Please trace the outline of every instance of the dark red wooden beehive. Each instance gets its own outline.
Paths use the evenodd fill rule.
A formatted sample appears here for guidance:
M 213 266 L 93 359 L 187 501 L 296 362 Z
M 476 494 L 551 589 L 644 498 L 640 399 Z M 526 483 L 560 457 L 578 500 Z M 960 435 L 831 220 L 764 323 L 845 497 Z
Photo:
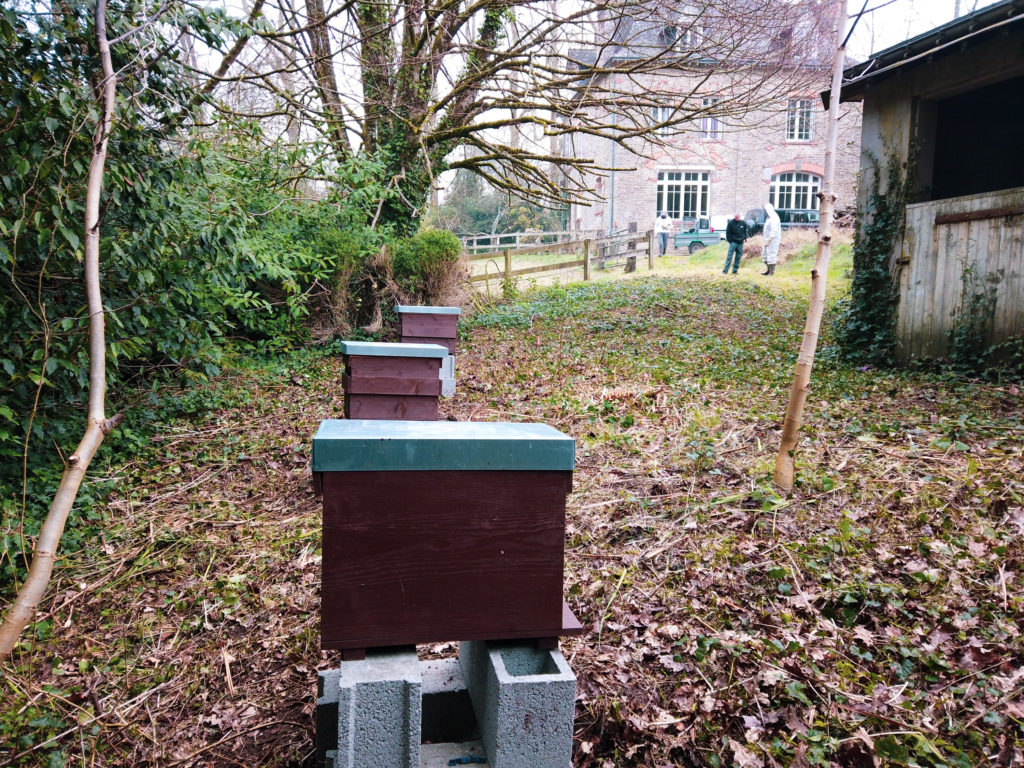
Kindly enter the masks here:
M 457 327 L 461 309 L 457 307 L 396 305 L 395 309 L 400 318 L 400 334 L 402 343 L 427 343 L 445 346 L 451 355 L 457 354 Z
M 549 639 L 583 630 L 562 600 L 566 496 L 571 489 L 575 441 L 549 426 L 536 424 L 327 420 L 322 423 L 313 441 L 313 469 L 321 478 L 323 493 L 323 571 L 321 601 L 321 644 L 324 649 L 356 649 L 458 640 L 530 638 Z
M 346 363 L 343 377 L 345 417 L 349 419 L 434 420 L 438 417 L 438 398 L 441 392 L 440 372 L 443 359 L 448 356 L 447 348 L 433 344 L 397 344 L 344 341 L 340 345 Z

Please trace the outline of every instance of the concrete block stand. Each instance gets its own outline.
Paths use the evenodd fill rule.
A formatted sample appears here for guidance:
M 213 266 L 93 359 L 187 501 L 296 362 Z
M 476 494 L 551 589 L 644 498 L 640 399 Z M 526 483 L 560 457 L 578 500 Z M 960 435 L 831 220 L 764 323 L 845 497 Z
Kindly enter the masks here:
M 492 768 L 570 768 L 575 696 L 575 677 L 558 650 L 539 650 L 534 642 L 496 642 L 474 641 L 460 643 L 459 657 L 418 662 L 413 648 L 370 652 L 365 660 L 342 662 L 339 669 L 319 673 L 317 709 L 317 762 L 329 768 L 446 768 L 448 759 L 470 756 L 485 757 Z
M 469 641 L 460 644 L 459 658 L 481 733 L 481 737 L 491 768 L 570 768 L 571 762 L 576 677 L 558 650 L 539 650 L 534 643 Z
M 338 669 L 320 673 L 318 681 L 317 720 L 317 752 L 328 768 L 419 768 L 422 713 L 422 676 L 415 648 L 370 652 L 363 661 L 343 663 Z
M 455 369 L 455 355 L 448 355 L 442 362 L 440 373 L 441 391 L 440 393 L 442 397 L 450 397 L 454 396 L 456 388 Z

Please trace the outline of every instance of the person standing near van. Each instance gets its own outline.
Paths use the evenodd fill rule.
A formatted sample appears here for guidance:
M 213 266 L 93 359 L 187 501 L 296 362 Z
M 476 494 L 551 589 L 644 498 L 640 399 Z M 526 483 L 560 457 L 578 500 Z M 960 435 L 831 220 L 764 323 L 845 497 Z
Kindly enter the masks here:
M 767 269 L 761 275 L 774 275 L 781 239 L 781 223 L 779 217 L 771 203 L 765 203 L 764 208 L 766 215 L 763 227 L 764 245 L 762 253 L 762 259 Z
M 656 219 L 654 228 L 658 238 L 659 248 L 659 256 L 665 256 L 668 245 L 669 235 L 671 229 L 671 221 L 665 212 L 661 212 Z
M 744 242 L 749 236 L 747 225 L 742 219 L 741 214 L 736 213 L 733 219 L 728 222 L 726 229 L 726 240 L 729 244 L 723 275 L 728 273 L 732 261 L 732 273 L 737 275 L 742 255 Z

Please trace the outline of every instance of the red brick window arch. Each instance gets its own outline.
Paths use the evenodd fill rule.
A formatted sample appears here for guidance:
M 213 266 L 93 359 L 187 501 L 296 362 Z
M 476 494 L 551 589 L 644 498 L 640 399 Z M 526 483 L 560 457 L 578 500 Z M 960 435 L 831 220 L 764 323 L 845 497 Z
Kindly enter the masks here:
M 821 178 L 814 174 L 794 171 L 773 175 L 771 181 L 769 200 L 775 208 L 786 209 L 808 209 L 815 208 L 817 196 L 820 188 Z

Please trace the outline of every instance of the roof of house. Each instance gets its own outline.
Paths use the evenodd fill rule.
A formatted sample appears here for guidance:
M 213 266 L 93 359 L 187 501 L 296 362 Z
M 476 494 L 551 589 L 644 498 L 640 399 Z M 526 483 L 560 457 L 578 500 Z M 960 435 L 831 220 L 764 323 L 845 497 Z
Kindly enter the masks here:
M 976 45 L 983 43 L 988 36 L 1024 20 L 1024 0 L 1004 0 L 955 20 L 872 55 L 865 61 L 845 69 L 840 101 L 845 102 L 862 100 L 869 84 L 894 75 L 903 68 L 920 62 L 927 57 L 940 53 L 951 52 L 954 46 Z M 824 91 L 821 97 L 827 108 L 829 98 L 829 91 Z
M 604 21 L 598 32 L 596 66 L 608 66 L 616 62 L 639 60 L 661 60 L 668 66 L 713 64 L 723 60 L 758 62 L 781 52 L 788 52 L 798 64 L 805 66 L 827 66 L 831 56 L 830 46 L 817 45 L 824 20 L 829 17 L 819 9 L 819 0 L 802 0 L 769 16 L 763 15 L 763 0 L 733 0 L 720 4 L 677 2 L 670 0 L 651 0 Z M 813 7 L 817 13 L 807 12 Z

